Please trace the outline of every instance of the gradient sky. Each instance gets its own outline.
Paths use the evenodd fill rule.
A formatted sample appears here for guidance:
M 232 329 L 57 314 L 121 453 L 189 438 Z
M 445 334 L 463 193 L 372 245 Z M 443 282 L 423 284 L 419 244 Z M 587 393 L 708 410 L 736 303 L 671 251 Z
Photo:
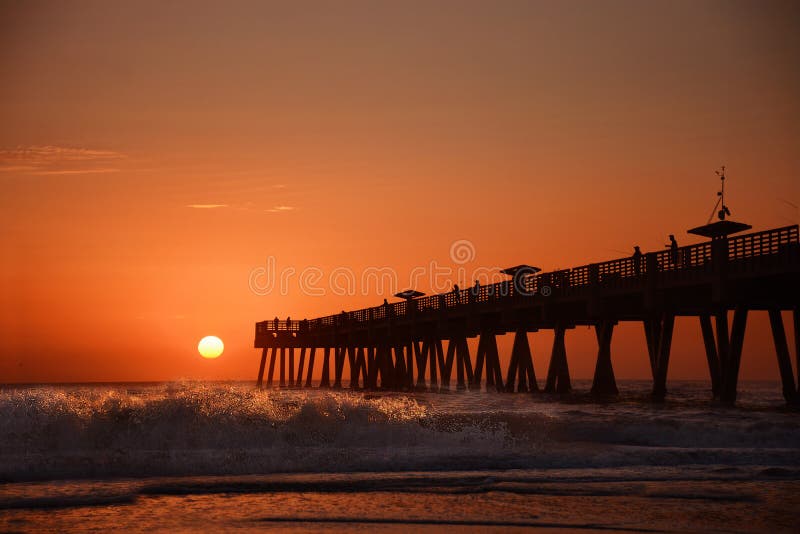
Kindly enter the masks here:
M 389 292 L 357 288 L 355 296 L 307 295 L 290 279 L 288 294 L 256 295 L 249 287 L 250 274 L 274 257 L 276 269 L 318 267 L 328 276 L 334 268 L 394 267 L 402 282 L 416 266 L 453 265 L 448 253 L 454 240 L 469 239 L 477 253 L 466 269 L 533 263 L 547 270 L 620 257 L 638 243 L 645 251 L 662 248 L 671 232 L 683 244 L 694 242 L 684 230 L 705 223 L 715 200 L 717 166 L 728 165 L 728 203 L 735 217 L 760 229 L 798 223 L 800 198 L 800 3 L 771 1 L 567 2 L 33 2 L 0 1 L 0 286 L 0 382 L 255 378 L 259 354 L 252 348 L 253 322 L 276 316 L 309 317 L 378 304 Z M 669 378 L 707 378 L 697 320 L 680 319 L 677 325 Z M 764 316 L 754 313 L 745 338 L 743 378 L 777 378 L 777 367 Z M 649 377 L 642 325 L 621 325 L 615 334 L 612 356 L 618 377 Z M 595 336 L 585 328 L 567 333 L 568 358 L 575 377 L 591 377 L 595 359 Z M 216 361 L 200 359 L 196 341 L 211 333 L 223 338 L 227 351 Z M 544 375 L 552 334 L 531 335 L 538 375 Z

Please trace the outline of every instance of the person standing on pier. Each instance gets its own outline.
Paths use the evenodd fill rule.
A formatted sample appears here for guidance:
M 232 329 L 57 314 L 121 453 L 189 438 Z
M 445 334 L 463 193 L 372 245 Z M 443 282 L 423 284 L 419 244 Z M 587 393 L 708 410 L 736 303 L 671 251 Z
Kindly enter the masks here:
M 635 275 L 638 276 L 641 274 L 641 266 L 643 254 L 642 253 L 639 246 L 634 246 L 634 252 L 632 256 L 634 272 Z
M 674 235 L 670 234 L 669 237 L 670 241 L 670 245 L 667 245 L 670 250 L 670 261 L 673 266 L 677 266 L 679 257 L 679 247 Z
M 273 322 L 274 326 L 274 331 L 277 331 L 279 326 L 279 319 L 276 315 Z

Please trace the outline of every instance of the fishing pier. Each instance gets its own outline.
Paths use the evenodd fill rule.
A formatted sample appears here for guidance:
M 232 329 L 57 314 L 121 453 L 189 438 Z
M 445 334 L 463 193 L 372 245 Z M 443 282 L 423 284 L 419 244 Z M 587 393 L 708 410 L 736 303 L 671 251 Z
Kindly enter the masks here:
M 781 312 L 792 312 L 796 358 L 800 359 L 800 248 L 797 225 L 730 237 L 740 224 L 724 220 L 689 231 L 713 237 L 707 242 L 546 273 L 518 269 L 512 280 L 300 321 L 270 320 L 256 323 L 254 346 L 262 350 L 257 383 L 273 386 L 277 361 L 279 387 L 309 387 L 317 356 L 321 356 L 321 387 L 350 388 L 433 391 L 449 389 L 454 374 L 456 390 L 494 390 L 506 392 L 539 392 L 527 333 L 550 328 L 555 334 L 543 392 L 568 393 L 572 388 L 564 336 L 576 326 L 594 327 L 598 343 L 592 393 L 601 396 L 616 395 L 617 389 L 612 362 L 612 339 L 615 326 L 622 321 L 641 322 L 646 336 L 646 351 L 652 374 L 654 400 L 664 400 L 675 317 L 696 316 L 703 337 L 713 397 L 727 404 L 735 403 L 743 342 L 749 311 L 768 311 L 784 396 L 789 403 L 797 403 L 799 377 L 795 378 Z M 507 369 L 501 367 L 496 336 L 511 333 L 515 336 Z M 474 359 L 466 339 L 479 338 Z M 347 361 L 350 377 L 342 377 Z

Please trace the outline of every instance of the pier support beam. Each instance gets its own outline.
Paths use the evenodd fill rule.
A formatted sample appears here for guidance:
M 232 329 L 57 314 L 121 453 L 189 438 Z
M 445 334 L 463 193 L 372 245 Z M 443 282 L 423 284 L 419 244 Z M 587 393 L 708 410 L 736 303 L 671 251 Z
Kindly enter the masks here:
M 709 373 L 712 386 L 712 395 L 715 400 L 720 399 L 721 389 L 721 365 L 719 355 L 717 351 L 717 344 L 715 339 L 710 316 L 708 314 L 699 316 L 709 370 Z
M 307 378 L 306 377 L 305 387 L 311 387 L 312 383 L 312 376 L 316 351 L 316 347 L 311 347 L 310 349 L 308 365 Z
M 265 367 L 267 356 L 267 349 L 266 347 L 262 349 L 262 354 L 260 362 L 259 370 L 257 378 L 257 387 L 262 387 L 263 378 Z
M 515 382 L 517 382 L 516 391 L 521 392 L 525 392 L 529 391 L 529 384 L 531 391 L 538 391 L 538 386 L 535 376 L 530 348 L 526 330 L 522 329 L 518 329 L 515 334 L 507 377 L 506 382 L 506 391 L 513 392 L 515 388 Z
M 288 373 L 288 387 L 294 387 L 295 383 L 295 366 L 294 347 L 288 347 L 288 366 L 289 364 Z
M 462 391 L 467 390 L 467 383 L 472 383 L 474 378 L 471 358 L 466 336 L 461 336 L 455 340 L 456 346 L 457 383 L 457 390 Z
M 454 340 L 450 339 L 448 342 L 447 352 L 443 359 L 440 359 L 441 367 L 441 385 L 440 389 L 445 391 L 450 389 L 450 382 L 454 360 L 456 344 Z
M 652 398 L 657 401 L 663 401 L 667 393 L 666 382 L 675 318 L 672 313 L 664 313 L 644 321 L 645 334 L 653 379 L 653 387 Z
M 553 344 L 545 388 L 545 392 L 550 393 L 569 393 L 571 390 L 571 382 L 566 354 L 565 341 L 565 327 L 558 325 L 554 331 L 554 339 Z
M 297 375 L 296 380 L 294 385 L 299 388 L 303 386 L 303 373 L 305 364 L 305 360 L 307 349 L 304 345 L 300 350 L 299 362 Z
M 795 347 L 795 352 L 797 376 L 797 386 L 800 391 L 800 308 L 795 308 L 793 311 L 794 335 Z M 800 397 L 800 392 L 798 396 Z
M 286 379 L 285 371 L 285 367 L 286 351 L 285 347 L 280 347 L 279 368 L 279 387 L 283 389 L 286 385 L 285 377 Z
M 426 371 L 432 344 L 429 339 L 424 339 L 420 347 L 420 342 L 414 342 L 414 347 L 417 370 L 417 378 L 415 388 L 418 391 L 426 391 L 427 389 L 425 378 Z
M 277 353 L 277 347 L 272 347 L 270 354 L 270 360 L 268 373 L 267 378 L 267 387 L 271 387 L 273 383 L 273 378 L 274 374 L 275 364 Z
M 322 372 L 320 386 L 322 388 L 330 388 L 330 354 L 331 348 L 327 346 L 324 347 L 323 358 Z
M 503 384 L 502 372 L 499 361 L 499 356 L 495 333 L 490 331 L 484 331 L 480 335 L 477 352 L 472 389 L 480 390 L 484 366 L 486 370 L 486 390 L 496 389 L 499 392 L 504 391 Z
M 336 389 L 340 389 L 342 386 L 342 378 L 345 359 L 347 350 L 345 346 L 339 346 L 334 348 L 334 382 L 333 387 Z
M 419 350 L 419 348 L 416 341 L 409 341 L 406 345 L 406 350 L 405 357 L 406 355 L 405 368 L 406 373 L 405 375 L 404 386 L 406 390 L 414 390 L 414 361 L 415 355 Z
M 596 366 L 593 383 L 591 391 L 592 394 L 602 396 L 617 395 L 618 391 L 613 370 L 611 359 L 611 341 L 615 322 L 607 320 L 597 324 L 595 329 L 598 342 L 598 353 Z
M 438 392 L 439 388 L 437 384 L 437 367 L 438 369 L 438 373 L 440 378 L 444 376 L 444 370 L 445 366 L 444 359 L 444 352 L 442 342 L 442 340 L 437 338 L 435 344 L 436 353 L 435 358 L 436 363 L 434 364 L 432 359 L 431 371 L 432 370 L 431 376 L 432 378 L 432 385 L 436 385 L 436 389 Z
M 770 309 L 769 316 L 771 327 L 782 384 L 783 396 L 787 403 L 794 404 L 798 402 L 798 394 L 796 385 L 786 336 L 781 311 L 777 309 Z
M 359 385 L 358 374 L 359 368 L 357 362 L 356 348 L 351 345 L 346 348 L 350 374 L 349 387 L 351 389 L 358 389 Z
M 404 345 L 401 344 L 394 347 L 394 354 L 395 358 L 394 365 L 393 385 L 392 387 L 397 390 L 403 390 L 406 384 L 406 364 L 405 349 Z
M 728 331 L 727 311 L 719 312 L 716 317 L 718 346 L 718 350 L 721 366 L 721 376 L 720 399 L 725 404 L 732 405 L 736 402 L 739 368 L 748 312 L 747 308 L 736 308 L 734 314 L 729 336 Z

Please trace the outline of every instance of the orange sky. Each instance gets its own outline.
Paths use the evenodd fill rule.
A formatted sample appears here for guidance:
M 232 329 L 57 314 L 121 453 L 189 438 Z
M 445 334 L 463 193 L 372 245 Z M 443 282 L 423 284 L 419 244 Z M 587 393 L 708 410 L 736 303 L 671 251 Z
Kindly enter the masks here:
M 452 267 L 450 243 L 465 238 L 474 244 L 476 256 L 466 269 L 532 263 L 548 270 L 618 257 L 639 243 L 645 251 L 663 247 L 668 233 L 689 244 L 685 229 L 705 222 L 715 199 L 717 166 L 728 165 L 729 203 L 735 217 L 760 229 L 798 223 L 800 142 L 800 11 L 797 2 L 455 2 L 209 2 L 0 2 L 0 244 L 4 253 L 0 269 L 0 382 L 255 378 L 258 354 L 252 347 L 254 321 L 276 316 L 311 317 L 380 303 L 387 294 L 305 296 L 291 279 L 288 294 L 255 295 L 248 286 L 249 274 L 273 257 L 278 268 L 363 269 L 391 265 L 405 281 L 413 268 L 435 262 Z M 669 378 L 708 377 L 696 320 L 678 321 Z M 742 366 L 745 378 L 777 378 L 777 367 L 764 316 L 754 314 L 747 333 Z M 612 356 L 618 377 L 649 377 L 642 325 L 622 325 L 615 334 Z M 573 375 L 589 378 L 594 366 L 594 335 L 584 328 L 566 336 Z M 227 349 L 219 360 L 205 361 L 196 353 L 196 342 L 207 333 L 221 336 Z M 544 375 L 552 334 L 531 336 L 538 375 Z

